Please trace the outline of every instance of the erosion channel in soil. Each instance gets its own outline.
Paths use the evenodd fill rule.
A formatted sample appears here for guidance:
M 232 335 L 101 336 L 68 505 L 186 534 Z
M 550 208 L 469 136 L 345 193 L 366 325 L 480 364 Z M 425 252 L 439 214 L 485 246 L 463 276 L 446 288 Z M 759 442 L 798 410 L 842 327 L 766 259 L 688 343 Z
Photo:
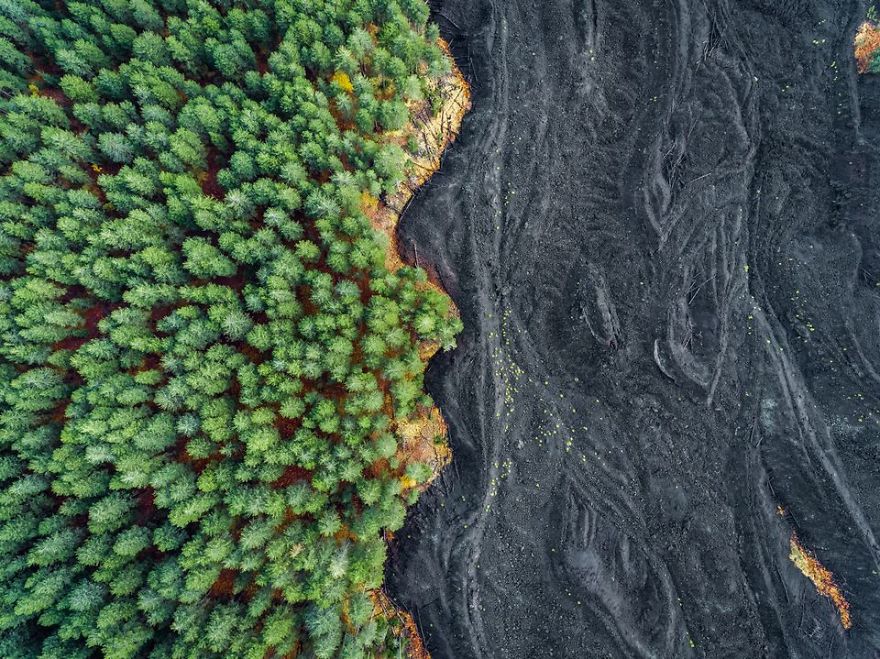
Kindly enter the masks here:
M 460 308 L 465 327 L 457 350 L 434 358 L 428 386 L 448 422 L 454 459 L 420 502 L 396 540 L 387 578 L 394 601 L 412 611 L 432 657 L 880 657 L 880 197 L 880 79 L 856 75 L 851 42 L 867 8 L 856 1 L 782 0 L 450 0 L 434 4 L 434 13 L 473 89 L 473 107 L 439 171 L 414 199 L 403 218 L 398 241 L 406 258 L 432 270 Z

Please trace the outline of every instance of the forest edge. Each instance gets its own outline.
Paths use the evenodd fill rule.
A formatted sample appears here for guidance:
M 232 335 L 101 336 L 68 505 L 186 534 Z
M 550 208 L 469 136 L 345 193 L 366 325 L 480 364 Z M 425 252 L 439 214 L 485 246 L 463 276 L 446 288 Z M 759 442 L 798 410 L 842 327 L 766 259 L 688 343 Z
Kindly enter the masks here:
M 392 274 L 405 265 L 398 248 L 397 227 L 401 217 L 415 193 L 440 169 L 443 152 L 458 136 L 463 119 L 471 107 L 470 87 L 454 61 L 447 42 L 441 38 L 438 43 L 450 62 L 450 71 L 439 79 L 434 90 L 439 100 L 439 110 L 432 113 L 430 98 L 420 101 L 411 107 L 412 119 L 402 130 L 387 135 L 390 140 L 404 146 L 412 137 L 420 144 L 419 152 L 409 155 L 409 170 L 393 194 L 381 201 L 366 194 L 362 198 L 363 211 L 375 229 L 387 238 L 386 266 Z M 416 488 L 422 492 L 426 490 L 452 458 L 447 436 L 447 426 L 436 404 L 414 420 L 395 420 L 397 434 L 402 440 L 399 451 L 400 463 L 420 462 L 431 467 L 432 475 L 420 486 L 403 475 L 401 484 L 404 489 Z M 409 659 L 430 659 L 411 614 L 395 605 L 383 589 L 371 592 L 376 611 L 389 619 L 396 617 L 400 620 L 400 631 L 407 639 L 407 654 Z M 436 273 L 428 266 L 418 263 L 429 275 L 424 285 L 447 295 Z M 423 341 L 419 347 L 420 356 L 427 361 L 440 349 L 438 341 Z M 460 315 L 454 301 L 450 300 L 451 313 Z M 394 535 L 388 531 L 385 538 L 390 541 Z

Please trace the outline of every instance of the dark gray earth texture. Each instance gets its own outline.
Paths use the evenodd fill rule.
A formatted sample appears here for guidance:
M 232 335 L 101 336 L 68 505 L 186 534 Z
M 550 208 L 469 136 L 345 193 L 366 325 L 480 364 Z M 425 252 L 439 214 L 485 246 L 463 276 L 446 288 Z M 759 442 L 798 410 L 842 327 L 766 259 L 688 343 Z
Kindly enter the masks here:
M 387 589 L 414 617 L 433 658 L 656 657 L 880 657 L 880 76 L 857 76 L 851 41 L 866 11 L 865 3 L 841 0 L 450 0 L 433 4 L 434 14 L 473 90 L 473 108 L 439 172 L 411 204 L 401 225 L 401 247 L 408 259 L 434 271 L 461 309 L 465 329 L 457 349 L 433 360 L 427 386 L 448 420 L 454 460 L 415 508 L 391 551 Z M 792 534 L 830 571 L 850 605 L 852 628 L 845 631 L 838 610 L 789 559 Z

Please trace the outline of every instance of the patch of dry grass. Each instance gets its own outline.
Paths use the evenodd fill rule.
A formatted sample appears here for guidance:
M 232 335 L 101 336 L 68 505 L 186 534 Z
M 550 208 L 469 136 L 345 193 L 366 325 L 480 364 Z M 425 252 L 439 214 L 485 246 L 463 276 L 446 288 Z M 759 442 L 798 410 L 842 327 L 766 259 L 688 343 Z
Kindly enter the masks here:
M 792 533 L 790 540 L 790 551 L 789 558 L 804 575 L 811 580 L 820 594 L 831 599 L 838 611 L 842 626 L 847 630 L 852 627 L 852 621 L 849 604 L 840 588 L 835 581 L 832 573 L 819 562 L 815 555 L 801 544 L 796 534 Z
M 858 70 L 861 73 L 865 73 L 869 70 L 870 64 L 876 51 L 880 48 L 880 28 L 871 21 L 866 21 L 860 27 L 854 40 L 855 54 Z

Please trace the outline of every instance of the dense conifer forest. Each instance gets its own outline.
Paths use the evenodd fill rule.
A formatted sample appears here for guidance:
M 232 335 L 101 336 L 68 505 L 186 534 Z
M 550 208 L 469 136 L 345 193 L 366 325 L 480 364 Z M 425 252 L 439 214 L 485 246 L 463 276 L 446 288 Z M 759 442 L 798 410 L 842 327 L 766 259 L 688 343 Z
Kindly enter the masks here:
M 382 583 L 386 531 L 396 530 L 432 469 L 405 457 L 395 428 L 432 405 L 422 388 L 424 341 L 450 347 L 461 324 L 444 295 L 427 285 L 422 269 L 386 266 L 387 239 L 374 230 L 366 213 L 399 184 L 415 145 L 401 136 L 415 106 L 435 103 L 433 82 L 450 68 L 423 0 L 0 0 L 0 518 L 0 656 L 5 658 L 364 657 L 395 655 L 406 641 L 370 597 Z

